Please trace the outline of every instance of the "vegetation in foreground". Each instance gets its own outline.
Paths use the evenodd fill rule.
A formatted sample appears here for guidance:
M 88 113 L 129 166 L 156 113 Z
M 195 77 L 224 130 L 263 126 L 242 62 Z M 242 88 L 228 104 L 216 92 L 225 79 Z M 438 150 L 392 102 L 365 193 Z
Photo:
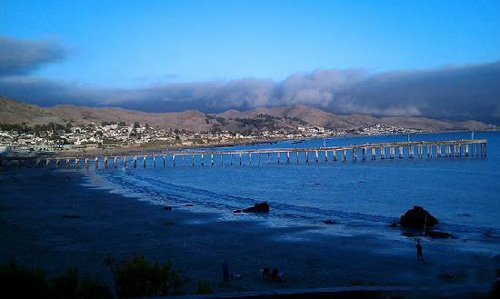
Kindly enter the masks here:
M 4 294 L 13 294 L 17 298 L 67 298 L 90 299 L 92 298 L 101 299 L 113 298 L 113 294 L 110 288 L 102 281 L 89 277 L 80 278 L 76 269 L 72 268 L 68 269 L 64 274 L 48 279 L 42 270 L 26 267 L 19 265 L 13 260 L 12 260 L 0 266 L 0 288 Z
M 48 279 L 42 270 L 23 266 L 12 260 L 0 266 L 0 288 L 3 294 L 9 294 L 15 298 L 82 299 L 93 298 L 97 299 L 134 298 L 177 295 L 185 294 L 183 287 L 190 280 L 183 276 L 181 271 L 174 268 L 170 262 L 162 264 L 158 262 L 152 263 L 142 256 L 138 255 L 122 263 L 116 263 L 109 258 L 106 262 L 113 272 L 115 289 L 114 290 L 102 280 L 87 276 L 81 278 L 76 269 L 68 268 L 64 274 Z M 338 293 L 335 298 L 386 298 L 377 292 L 363 292 Z M 483 295 L 475 294 L 479 298 L 497 298 L 500 293 L 500 280 L 496 280 L 491 290 Z M 210 283 L 202 280 L 197 283 L 195 294 L 209 294 L 213 293 Z M 360 282 L 354 282 L 350 285 L 360 285 Z M 301 298 L 292 294 L 290 298 Z M 496 273 L 500 278 L 500 268 Z M 324 298 L 319 294 L 316 298 Z
M 42 270 L 23 266 L 12 260 L 0 266 L 0 288 L 3 294 L 12 294 L 17 298 L 26 298 L 57 299 L 61 298 L 80 299 L 98 299 L 129 298 L 181 295 L 185 293 L 183 288 L 189 279 L 183 276 L 181 271 L 173 267 L 172 263 L 150 262 L 140 254 L 122 263 L 117 263 L 108 258 L 106 262 L 112 271 L 114 280 L 114 290 L 102 280 L 97 278 L 87 276 L 81 277 L 76 268 L 70 268 L 61 275 L 48 278 Z M 195 293 L 202 294 L 212 293 L 212 288 L 208 282 L 200 281 L 197 286 Z

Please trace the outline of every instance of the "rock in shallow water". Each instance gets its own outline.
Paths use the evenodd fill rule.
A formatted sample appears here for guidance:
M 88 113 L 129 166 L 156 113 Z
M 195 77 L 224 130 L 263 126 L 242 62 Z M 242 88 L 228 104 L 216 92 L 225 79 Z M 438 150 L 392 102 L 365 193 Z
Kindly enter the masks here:
M 63 215 L 62 217 L 64 218 L 75 219 L 81 218 L 79 215 L 71 214 L 67 215 Z
M 423 208 L 419 206 L 414 206 L 412 209 L 407 211 L 400 219 L 400 223 L 402 227 L 421 228 L 425 228 L 423 227 L 429 228 L 435 226 L 439 221 L 427 211 Z
M 252 207 L 246 208 L 242 210 L 235 210 L 234 213 L 239 213 L 243 212 L 250 213 L 269 213 L 270 209 L 270 207 L 268 203 L 264 202 L 262 203 L 258 203 L 256 204 Z
M 329 225 L 333 224 L 337 224 L 338 222 L 334 220 L 328 219 L 329 220 L 324 220 L 323 223 L 326 224 L 331 224 Z

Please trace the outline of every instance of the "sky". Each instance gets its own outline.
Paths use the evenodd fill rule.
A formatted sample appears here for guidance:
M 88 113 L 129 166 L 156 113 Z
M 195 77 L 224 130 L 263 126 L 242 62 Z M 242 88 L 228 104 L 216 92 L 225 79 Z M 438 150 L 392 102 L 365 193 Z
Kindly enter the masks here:
M 103 106 L 117 106 L 155 112 L 197 109 L 213 112 L 234 108 L 242 110 L 262 106 L 305 104 L 339 114 L 364 113 L 375 115 L 402 115 L 457 119 L 476 119 L 500 124 L 500 1 L 412 1 L 310 0 L 184 1 L 50 1 L 0 0 L 0 95 L 45 106 L 64 104 Z

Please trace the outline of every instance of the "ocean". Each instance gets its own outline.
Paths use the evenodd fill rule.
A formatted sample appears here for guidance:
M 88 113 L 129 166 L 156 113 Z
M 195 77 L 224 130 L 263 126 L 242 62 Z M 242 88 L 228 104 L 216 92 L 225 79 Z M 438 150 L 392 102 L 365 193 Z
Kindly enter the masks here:
M 293 154 L 289 165 L 282 155 L 281 163 L 277 163 L 277 158 L 264 155 L 259 166 L 258 156 L 253 155 L 251 165 L 248 156 L 243 157 L 243 165 L 239 166 L 239 157 L 235 157 L 232 167 L 227 156 L 223 166 L 218 157 L 214 166 L 210 166 L 209 156 L 205 161 L 205 167 L 198 162 L 193 167 L 189 156 L 185 161 L 177 157 L 175 168 L 170 159 L 165 168 L 160 160 L 155 168 L 152 161 L 147 161 L 147 167 L 107 169 L 93 169 L 85 170 L 92 184 L 110 189 L 114 192 L 160 205 L 168 205 L 178 209 L 200 212 L 218 213 L 220 221 L 257 221 L 270 226 L 311 226 L 311 231 L 323 234 L 350 235 L 368 234 L 390 239 L 404 238 L 400 229 L 389 228 L 390 224 L 415 205 L 421 205 L 440 221 L 438 228 L 451 233 L 455 238 L 438 242 L 453 242 L 465 250 L 479 251 L 494 254 L 500 251 L 500 132 L 476 132 L 475 138 L 488 140 L 488 157 L 438 158 L 434 156 L 430 159 L 408 159 L 406 152 L 404 160 L 362 160 L 352 161 L 349 156 L 347 162 L 333 161 L 331 155 L 327 163 L 322 154 L 316 163 L 312 152 L 307 164 L 302 153 L 297 164 Z M 302 142 L 292 141 L 233 147 L 232 148 L 306 147 L 346 145 L 408 140 L 406 135 L 334 138 L 306 140 Z M 410 136 L 412 141 L 471 139 L 471 132 L 460 133 L 414 134 Z M 233 210 L 249 207 L 264 200 L 270 204 L 271 210 L 270 214 L 234 214 Z M 328 219 L 334 224 L 324 224 Z

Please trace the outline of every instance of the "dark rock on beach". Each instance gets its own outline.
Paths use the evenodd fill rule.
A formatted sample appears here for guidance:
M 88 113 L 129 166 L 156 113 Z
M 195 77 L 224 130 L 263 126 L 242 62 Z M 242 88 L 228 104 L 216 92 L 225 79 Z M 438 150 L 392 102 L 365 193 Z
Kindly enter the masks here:
M 428 228 L 435 226 L 438 222 L 438 220 L 422 207 L 418 206 L 414 206 L 412 209 L 407 211 L 400 219 L 400 223 L 402 227 L 416 228 L 420 229 L 425 227 Z
M 258 203 L 256 204 L 252 207 L 246 208 L 242 210 L 235 210 L 234 213 L 239 213 L 243 212 L 248 213 L 269 213 L 270 209 L 270 207 L 268 203 L 264 202 L 262 203 Z
M 337 224 L 338 222 L 334 220 L 328 219 L 329 220 L 324 220 L 323 223 L 326 224 L 331 224 L 329 225 L 333 224 Z
M 254 205 L 255 206 L 249 208 L 243 209 L 243 212 L 252 212 L 267 213 L 270 211 L 270 207 L 268 203 L 264 202 L 262 203 L 258 203 Z
M 452 282 L 455 278 L 454 275 L 450 272 L 446 272 L 439 275 L 439 277 L 443 280 L 448 282 Z

